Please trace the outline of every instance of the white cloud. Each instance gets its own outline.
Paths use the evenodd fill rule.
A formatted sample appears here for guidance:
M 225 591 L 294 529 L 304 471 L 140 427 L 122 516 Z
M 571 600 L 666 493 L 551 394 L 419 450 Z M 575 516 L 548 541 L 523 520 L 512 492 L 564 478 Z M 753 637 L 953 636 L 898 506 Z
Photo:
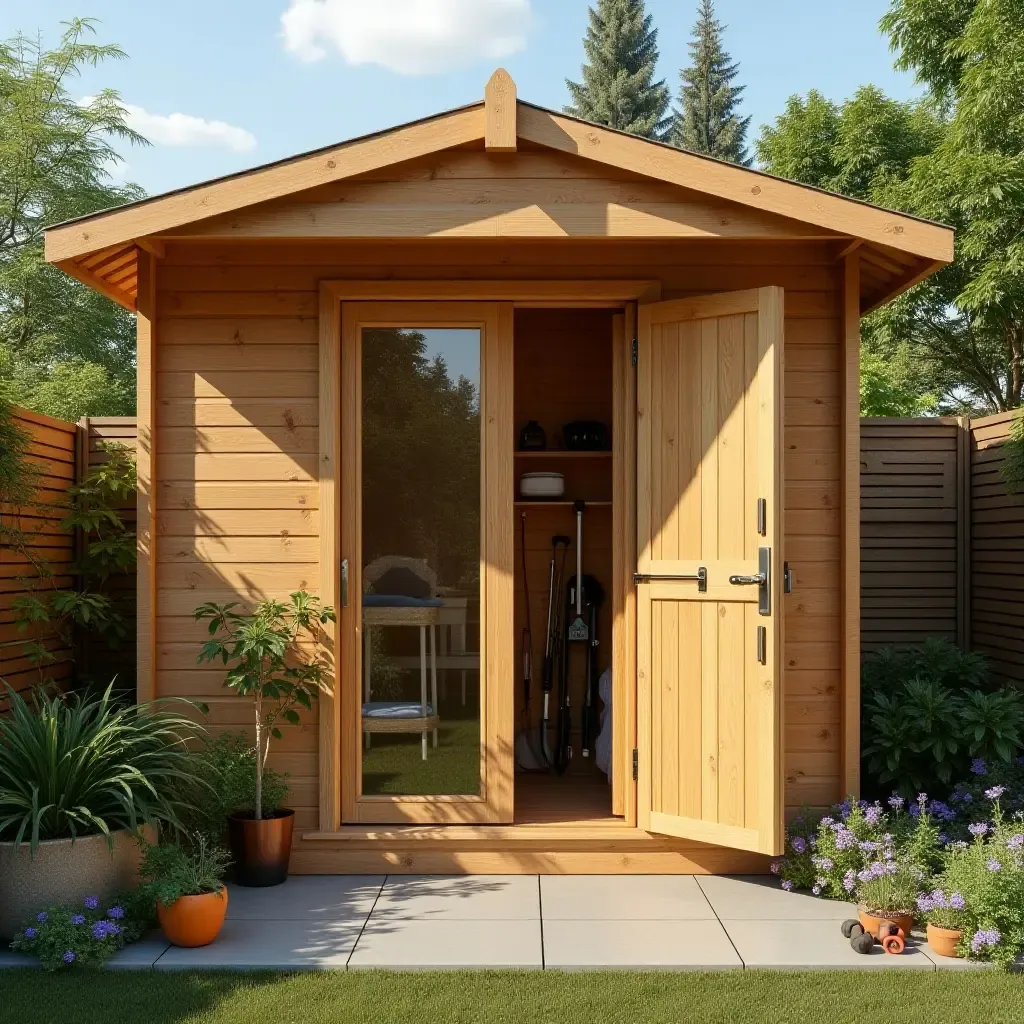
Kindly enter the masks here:
M 306 62 L 324 59 L 330 49 L 336 49 L 350 65 L 377 64 L 401 74 L 430 74 L 476 61 L 500 59 L 524 48 L 532 17 L 531 0 L 289 0 L 289 7 L 280 17 L 285 48 Z
M 124 104 L 127 124 L 154 144 L 172 146 L 222 146 L 237 152 L 248 152 L 256 148 L 257 142 L 256 137 L 246 129 L 218 120 L 212 120 L 181 113 L 161 115 L 151 113 L 139 106 Z

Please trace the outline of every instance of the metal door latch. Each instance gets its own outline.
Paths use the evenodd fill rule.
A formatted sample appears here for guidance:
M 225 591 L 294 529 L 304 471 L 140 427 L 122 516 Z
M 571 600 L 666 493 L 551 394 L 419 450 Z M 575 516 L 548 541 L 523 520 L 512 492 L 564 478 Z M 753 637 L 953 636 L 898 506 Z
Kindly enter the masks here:
M 635 585 L 652 582 L 669 581 L 696 581 L 698 592 L 707 592 L 707 568 L 701 565 L 695 574 L 653 574 L 633 573 L 633 581 Z
M 759 573 L 751 575 L 729 575 L 729 582 L 733 585 L 755 585 L 759 587 L 759 613 L 764 616 L 771 615 L 771 547 L 761 546 L 758 550 Z
M 347 558 L 343 558 L 341 562 L 341 603 L 342 607 L 348 607 L 349 571 L 349 564 Z
M 793 574 L 789 562 L 784 562 L 783 571 L 783 592 L 786 594 L 791 594 L 793 590 Z

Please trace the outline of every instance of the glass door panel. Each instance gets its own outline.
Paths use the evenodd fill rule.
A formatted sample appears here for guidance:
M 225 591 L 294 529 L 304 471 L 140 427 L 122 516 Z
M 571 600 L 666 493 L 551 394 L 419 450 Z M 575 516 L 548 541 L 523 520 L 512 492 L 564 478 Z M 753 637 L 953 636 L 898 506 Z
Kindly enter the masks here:
M 481 412 L 481 329 L 460 327 L 364 326 L 360 330 L 361 368 L 361 553 L 362 609 L 361 794 L 365 796 L 479 796 L 481 792 Z

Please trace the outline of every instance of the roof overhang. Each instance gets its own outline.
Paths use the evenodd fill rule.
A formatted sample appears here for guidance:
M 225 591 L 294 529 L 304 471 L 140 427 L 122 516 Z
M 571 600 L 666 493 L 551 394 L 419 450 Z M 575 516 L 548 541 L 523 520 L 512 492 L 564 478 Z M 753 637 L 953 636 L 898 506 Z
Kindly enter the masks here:
M 834 234 L 842 243 L 837 254 L 860 251 L 862 270 L 862 311 L 874 309 L 953 260 L 953 230 L 947 226 L 892 211 L 757 171 L 595 125 L 518 100 L 512 79 L 500 68 L 487 84 L 484 102 L 260 167 L 87 216 L 48 229 L 45 234 L 45 259 L 127 308 L 136 308 L 138 250 L 160 255 L 164 240 L 202 221 L 453 148 L 482 143 L 490 153 L 514 152 L 519 142 L 591 161 L 809 226 L 808 235 Z

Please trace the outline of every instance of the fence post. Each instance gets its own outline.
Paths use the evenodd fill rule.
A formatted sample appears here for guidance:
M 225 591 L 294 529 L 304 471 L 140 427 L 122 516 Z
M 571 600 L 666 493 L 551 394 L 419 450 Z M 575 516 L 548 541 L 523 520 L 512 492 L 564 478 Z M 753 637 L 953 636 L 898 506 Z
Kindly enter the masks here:
M 957 417 L 958 429 L 957 446 L 957 645 L 964 650 L 969 650 L 971 643 L 971 547 L 972 469 L 971 418 L 966 416 Z

